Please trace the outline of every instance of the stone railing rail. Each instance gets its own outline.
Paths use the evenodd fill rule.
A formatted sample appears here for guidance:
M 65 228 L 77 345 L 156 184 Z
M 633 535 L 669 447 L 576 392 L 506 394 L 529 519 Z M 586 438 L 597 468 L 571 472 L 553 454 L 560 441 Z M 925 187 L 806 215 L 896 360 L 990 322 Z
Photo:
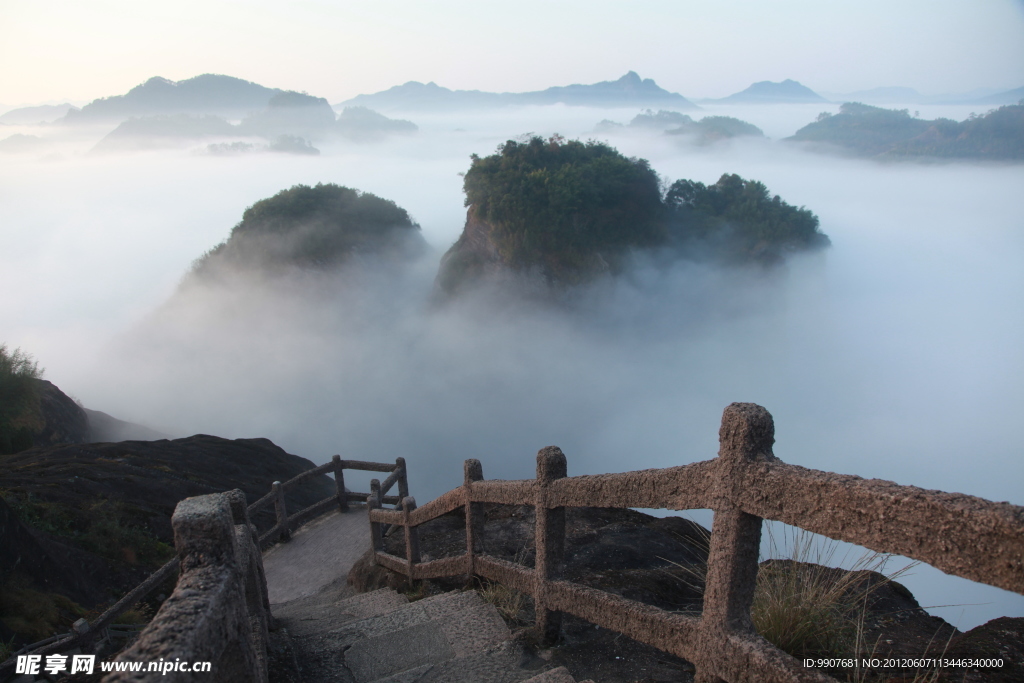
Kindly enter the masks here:
M 334 455 L 331 461 L 303 472 L 286 482 L 273 482 L 271 491 L 247 507 L 250 514 L 254 514 L 269 505 L 274 504 L 276 515 L 276 525 L 260 536 L 260 544 L 267 544 L 279 540 L 288 540 L 292 532 L 300 526 L 332 509 L 336 505 L 341 512 L 349 511 L 350 502 L 365 503 L 377 490 L 366 493 L 346 491 L 344 476 L 344 469 L 390 473 L 383 485 L 379 485 L 381 503 L 399 505 L 401 500 L 409 495 L 406 463 L 404 458 L 396 458 L 395 464 L 348 460 L 343 459 L 338 455 Z M 310 477 L 333 472 L 336 486 L 335 494 L 289 516 L 284 497 L 286 492 Z M 385 494 L 397 483 L 399 496 L 389 496 Z
M 858 544 L 878 552 L 898 554 L 929 563 L 947 573 L 1024 594 L 1024 508 L 974 497 L 819 471 L 783 463 L 773 455 L 774 423 L 768 411 L 755 404 L 734 403 L 725 409 L 720 431 L 720 450 L 717 459 L 671 468 L 567 478 L 566 458 L 556 446 L 538 452 L 536 479 L 517 481 L 484 481 L 479 460 L 466 460 L 463 485 L 416 509 L 414 500 L 406 497 L 401 511 L 384 510 L 372 484 L 368 508 L 374 562 L 413 579 L 475 574 L 532 596 L 541 638 L 550 645 L 558 635 L 563 611 L 681 657 L 695 664 L 697 683 L 756 681 L 762 682 L 825 681 L 835 680 L 803 665 L 756 634 L 751 618 L 763 519 L 776 520 L 842 541 Z M 677 614 L 561 579 L 565 533 L 565 506 L 630 508 L 707 509 L 714 510 L 702 612 L 699 617 Z M 532 569 L 485 554 L 484 504 L 535 505 L 535 563 Z M 417 526 L 462 507 L 466 517 L 466 552 L 459 556 L 420 562 Z M 405 558 L 383 552 L 382 524 L 405 528 Z
M 292 531 L 336 507 L 343 512 L 348 511 L 352 502 L 362 505 L 372 494 L 347 491 L 344 482 L 344 469 L 390 473 L 381 489 L 380 499 L 387 504 L 397 504 L 408 495 L 407 469 L 404 458 L 397 458 L 395 464 L 346 460 L 335 454 L 328 463 L 305 471 L 285 482 L 274 482 L 271 491 L 247 507 L 246 514 L 251 516 L 271 504 L 275 506 L 276 524 L 258 538 L 258 547 L 264 548 L 278 540 L 289 540 Z M 179 572 L 181 552 L 178 556 L 168 562 L 119 600 L 91 623 L 82 618 L 76 622 L 71 632 L 57 635 L 21 648 L 0 664 L 0 682 L 13 672 L 18 654 L 47 655 L 61 653 L 84 647 L 106 634 L 117 618 L 133 607 Z M 334 494 L 308 507 L 289 516 L 283 494 L 308 478 L 333 472 L 336 485 Z M 399 496 L 386 496 L 387 491 L 397 483 Z

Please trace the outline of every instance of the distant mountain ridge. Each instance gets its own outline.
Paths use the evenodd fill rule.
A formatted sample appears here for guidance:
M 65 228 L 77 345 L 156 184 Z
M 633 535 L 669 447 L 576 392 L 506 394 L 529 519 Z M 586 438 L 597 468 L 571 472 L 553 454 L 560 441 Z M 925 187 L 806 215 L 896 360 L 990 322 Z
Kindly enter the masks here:
M 925 95 L 912 88 L 903 86 L 887 86 L 845 93 L 825 92 L 819 93 L 834 102 L 855 102 L 874 105 L 908 105 L 912 104 L 929 105 L 1000 105 L 1017 104 L 1024 96 L 1024 87 L 1008 90 L 976 89 L 966 93 Z
M 359 95 L 334 106 L 363 106 L 378 110 L 447 110 L 500 107 L 507 106 L 565 104 L 573 106 L 658 106 L 679 109 L 700 109 L 694 103 L 677 93 L 670 92 L 657 85 L 653 79 L 643 79 L 633 70 L 618 79 L 586 85 L 578 84 L 551 87 L 544 90 L 518 93 L 498 93 L 475 90 L 452 90 L 430 82 L 426 84 L 413 81 L 376 93 Z
M 786 141 L 801 143 L 814 151 L 837 152 L 858 156 L 891 159 L 923 158 L 1013 160 L 1024 160 L 1024 105 L 1005 105 L 982 116 L 973 115 L 962 122 L 945 119 L 925 120 L 910 115 L 907 109 L 891 110 L 858 103 L 844 103 L 837 114 L 823 112 L 815 121 L 800 129 Z
M 1012 90 L 1006 91 L 978 99 L 976 102 L 980 104 L 990 104 L 995 105 L 1012 104 L 1016 104 L 1024 99 L 1024 87 L 1020 87 Z
M 17 108 L 6 112 L 0 116 L 0 123 L 18 125 L 31 125 L 51 122 L 64 116 L 70 111 L 79 109 L 68 102 L 57 105 L 43 105 Z
M 197 113 L 230 116 L 244 114 L 267 107 L 271 99 L 284 92 L 280 89 L 267 87 L 241 79 L 218 74 L 205 74 L 177 82 L 160 77 L 154 77 L 133 88 L 126 94 L 97 99 L 84 106 L 81 110 L 70 110 L 63 121 L 69 123 L 80 123 L 104 121 L 122 121 L 130 117 Z
M 760 81 L 753 84 L 744 90 L 724 98 L 702 101 L 727 104 L 765 104 L 788 103 L 823 103 L 829 101 L 800 83 L 789 78 L 781 82 Z

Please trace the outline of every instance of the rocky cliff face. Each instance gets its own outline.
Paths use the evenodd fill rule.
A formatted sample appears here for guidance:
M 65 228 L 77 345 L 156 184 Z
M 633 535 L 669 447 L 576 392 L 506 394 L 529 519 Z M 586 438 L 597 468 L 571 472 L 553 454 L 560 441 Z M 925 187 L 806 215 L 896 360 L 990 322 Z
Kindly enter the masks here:
M 437 288 L 445 294 L 452 294 L 462 290 L 468 284 L 497 273 L 502 269 L 497 245 L 492 237 L 493 227 L 479 217 L 474 209 L 470 207 L 462 234 L 453 246 L 442 257 L 435 283 Z

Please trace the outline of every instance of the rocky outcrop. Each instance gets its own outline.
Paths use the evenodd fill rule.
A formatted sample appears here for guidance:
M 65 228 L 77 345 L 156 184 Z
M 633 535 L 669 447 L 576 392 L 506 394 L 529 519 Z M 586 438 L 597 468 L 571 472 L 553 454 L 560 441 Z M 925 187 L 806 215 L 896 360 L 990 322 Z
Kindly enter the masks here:
M 43 449 L 66 444 L 82 444 L 96 442 L 111 442 L 127 440 L 148 440 L 167 439 L 168 435 L 146 427 L 114 418 L 106 413 L 85 408 L 48 380 L 31 379 L 33 389 L 30 397 L 22 411 L 12 422 L 17 427 L 26 428 L 31 435 L 31 447 Z
M 115 442 L 131 440 L 144 441 L 149 441 L 172 438 L 171 435 L 137 424 L 117 419 L 104 412 L 85 408 L 84 411 L 87 417 L 89 426 L 89 442 Z
M 353 189 L 332 184 L 319 184 L 313 187 L 298 185 L 256 203 L 244 212 L 240 223 L 233 228 L 228 239 L 208 252 L 195 262 L 192 271 L 183 283 L 183 288 L 201 283 L 236 281 L 241 274 L 267 275 L 301 269 L 326 271 L 356 259 L 378 258 L 390 263 L 405 264 L 426 252 L 426 242 L 407 212 L 392 201 Z
M 285 481 L 315 466 L 309 460 L 289 454 L 266 439 L 224 439 L 200 434 L 186 439 L 66 445 L 32 449 L 0 458 L 0 490 L 5 501 L 0 539 L 1 571 L 19 575 L 19 589 L 27 595 L 54 594 L 91 608 L 120 597 L 173 556 L 171 516 L 180 499 L 241 488 L 250 504 L 270 491 L 273 481 Z M 322 475 L 297 484 L 286 496 L 289 508 L 298 511 L 335 493 L 334 480 Z M 0 599 L 0 619 L 19 634 L 18 642 L 31 642 L 32 636 L 19 629 L 14 619 L 26 610 L 13 604 L 7 614 L 4 599 Z M 263 532 L 274 524 L 272 508 L 254 516 L 258 528 Z
M 36 418 L 33 433 L 33 447 L 47 447 L 60 444 L 75 444 L 89 442 L 89 422 L 83 408 L 48 380 L 35 380 L 38 402 L 35 414 Z
M 568 141 L 556 135 L 546 140 L 535 136 L 526 141 L 507 141 L 490 157 L 474 157 L 463 182 L 468 210 L 464 231 L 442 260 L 435 287 L 443 297 L 480 284 L 496 274 L 530 282 L 530 288 L 554 293 L 607 276 L 628 272 L 636 263 L 636 257 L 667 265 L 677 260 L 702 261 L 718 265 L 769 266 L 782 262 L 789 254 L 827 247 L 829 240 L 819 229 L 819 219 L 806 209 L 793 206 L 770 194 L 765 184 L 726 173 L 712 186 L 685 179 L 675 182 L 664 197 L 659 178 L 646 160 L 626 157 L 605 143 Z M 726 130 L 741 122 L 718 119 L 708 125 Z

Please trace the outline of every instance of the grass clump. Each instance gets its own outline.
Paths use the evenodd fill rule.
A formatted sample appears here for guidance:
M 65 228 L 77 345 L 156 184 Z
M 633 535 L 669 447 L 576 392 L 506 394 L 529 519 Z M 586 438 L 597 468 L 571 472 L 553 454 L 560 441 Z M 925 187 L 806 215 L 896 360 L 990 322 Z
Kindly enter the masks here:
M 527 601 L 525 595 L 502 584 L 490 581 L 484 581 L 477 591 L 485 601 L 493 605 L 504 620 L 509 623 L 518 624 L 523 622 L 523 614 L 527 607 Z
M 858 595 L 863 580 L 851 572 L 838 579 L 825 567 L 786 560 L 772 560 L 760 566 L 752 613 L 752 617 L 758 633 L 784 651 L 798 658 L 852 653 L 856 642 Z
M 28 578 L 20 574 L 16 573 L 9 577 L 0 590 L 0 619 L 7 628 L 32 642 L 44 639 L 54 634 L 69 630 L 72 623 L 87 614 L 85 609 L 65 596 L 50 592 L 45 592 L 34 589 Z
M 855 560 L 849 570 L 832 567 L 837 546 L 835 541 L 822 542 L 809 532 L 795 528 L 786 540 L 790 548 L 789 559 L 769 559 L 760 565 L 752 610 L 752 619 L 758 633 L 784 651 L 796 657 L 827 657 L 847 655 L 859 651 L 863 645 L 863 623 L 870 595 L 911 568 L 912 564 L 890 574 L 885 571 L 890 555 L 867 551 Z M 772 532 L 772 526 L 767 525 L 772 556 L 781 555 Z
M 786 532 L 781 545 L 789 551 L 781 551 L 770 525 L 766 525 L 769 540 L 770 558 L 760 563 L 751 614 L 756 632 L 783 651 L 797 658 L 830 658 L 850 655 L 864 650 L 864 624 L 869 598 L 872 593 L 912 568 L 914 563 L 894 572 L 886 573 L 889 555 L 867 551 L 853 562 L 850 569 L 835 568 L 835 554 L 839 544 L 798 528 Z M 676 568 L 671 573 L 693 589 L 704 592 L 707 568 L 705 564 L 683 565 L 672 563 Z M 710 547 L 709 535 L 703 541 Z

